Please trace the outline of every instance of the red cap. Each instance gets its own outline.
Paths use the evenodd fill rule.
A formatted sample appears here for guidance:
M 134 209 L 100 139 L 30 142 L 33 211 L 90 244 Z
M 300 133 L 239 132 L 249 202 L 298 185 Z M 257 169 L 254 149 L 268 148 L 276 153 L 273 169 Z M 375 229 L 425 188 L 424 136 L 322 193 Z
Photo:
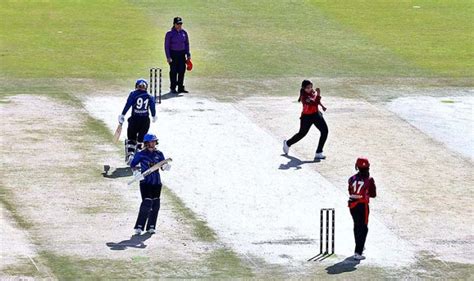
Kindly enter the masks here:
M 189 58 L 186 62 L 187 70 L 190 71 L 192 70 L 193 66 L 193 65 L 190 59 Z
M 355 165 L 356 169 L 365 169 L 370 167 L 370 164 L 368 159 L 366 158 L 358 158 Z

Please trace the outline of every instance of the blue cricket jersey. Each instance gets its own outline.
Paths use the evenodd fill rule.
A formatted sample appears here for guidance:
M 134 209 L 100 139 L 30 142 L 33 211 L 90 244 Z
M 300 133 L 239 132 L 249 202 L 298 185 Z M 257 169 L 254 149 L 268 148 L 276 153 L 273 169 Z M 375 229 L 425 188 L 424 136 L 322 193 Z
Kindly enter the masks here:
M 166 160 L 162 152 L 158 150 L 150 151 L 147 149 L 142 150 L 136 153 L 130 165 L 133 168 L 139 164 L 140 164 L 142 174 L 152 166 L 161 161 Z M 155 185 L 162 185 L 160 175 L 158 168 L 158 170 L 145 177 L 141 182 L 148 184 Z
M 122 115 L 125 115 L 132 106 L 132 111 L 131 115 L 134 116 L 148 117 L 148 110 L 150 110 L 153 117 L 154 117 L 156 113 L 155 104 L 155 100 L 153 96 L 149 94 L 146 90 L 139 90 L 131 91 L 128 98 L 125 106 L 122 112 Z

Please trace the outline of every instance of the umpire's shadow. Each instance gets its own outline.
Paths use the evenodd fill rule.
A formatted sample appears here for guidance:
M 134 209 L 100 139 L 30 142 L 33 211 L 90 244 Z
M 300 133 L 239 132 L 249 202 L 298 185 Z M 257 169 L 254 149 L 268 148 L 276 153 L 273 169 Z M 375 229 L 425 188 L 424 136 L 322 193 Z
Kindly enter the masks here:
M 129 167 L 125 167 L 113 168 L 108 165 L 104 165 L 104 170 L 102 174 L 104 178 L 113 178 L 128 177 L 133 175 L 133 172 L 131 168 Z
M 327 273 L 332 275 L 337 274 L 339 274 L 347 272 L 351 272 L 357 270 L 357 265 L 360 264 L 360 260 L 356 260 L 351 257 L 347 257 L 347 258 L 342 261 L 341 261 L 326 268 Z
M 110 249 L 111 250 L 125 250 L 128 248 L 136 248 L 143 249 L 147 247 L 147 245 L 143 243 L 153 235 L 149 233 L 146 233 L 142 235 L 132 235 L 130 239 L 121 241 L 117 243 L 115 242 L 107 242 L 106 244 Z
M 172 98 L 176 98 L 183 97 L 183 95 L 178 93 L 173 93 L 169 92 L 167 93 L 162 95 L 161 98 L 163 100 L 171 99 Z
M 311 163 L 316 163 L 320 161 L 303 161 L 298 158 L 284 154 L 280 155 L 290 160 L 289 161 L 289 162 L 285 164 L 280 164 L 279 169 L 282 170 L 287 170 L 291 168 L 300 169 L 302 168 L 301 165 Z

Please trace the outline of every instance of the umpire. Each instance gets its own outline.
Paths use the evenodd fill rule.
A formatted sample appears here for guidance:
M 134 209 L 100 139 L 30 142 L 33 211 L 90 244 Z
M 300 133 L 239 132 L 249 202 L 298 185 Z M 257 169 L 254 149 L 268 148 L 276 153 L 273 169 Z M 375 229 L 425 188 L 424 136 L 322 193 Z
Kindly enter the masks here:
M 173 20 L 173 26 L 171 30 L 166 33 L 164 46 L 167 59 L 170 66 L 170 93 L 176 94 L 177 93 L 189 93 L 185 90 L 184 83 L 184 79 L 186 68 L 186 61 L 191 59 L 189 44 L 189 38 L 187 33 L 182 27 L 182 18 L 176 16 Z M 176 92 L 176 87 L 179 89 Z

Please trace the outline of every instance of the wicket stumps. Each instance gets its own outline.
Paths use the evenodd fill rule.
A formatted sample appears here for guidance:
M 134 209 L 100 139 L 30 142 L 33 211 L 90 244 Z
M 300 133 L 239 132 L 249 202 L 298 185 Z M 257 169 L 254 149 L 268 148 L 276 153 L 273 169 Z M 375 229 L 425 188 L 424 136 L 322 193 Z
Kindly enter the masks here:
M 152 67 L 150 70 L 149 89 L 149 93 L 153 95 L 155 99 L 156 102 L 157 100 L 160 105 L 161 103 L 161 98 L 162 72 L 162 68 Z M 157 97 L 157 91 L 158 93 L 158 100 Z
M 335 253 L 335 208 L 322 208 L 320 211 L 320 250 L 319 254 L 309 259 L 308 261 L 316 260 L 320 261 Z

